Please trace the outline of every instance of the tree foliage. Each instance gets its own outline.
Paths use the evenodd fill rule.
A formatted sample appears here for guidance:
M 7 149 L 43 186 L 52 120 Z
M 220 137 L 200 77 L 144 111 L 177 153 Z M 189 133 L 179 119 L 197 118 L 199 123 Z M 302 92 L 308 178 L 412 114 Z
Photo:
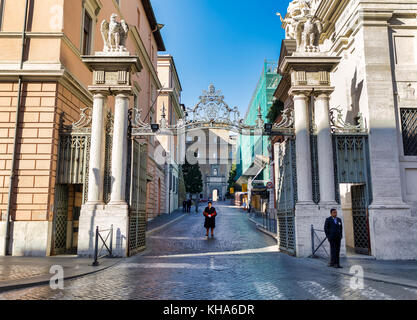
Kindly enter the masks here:
M 271 107 L 270 108 L 266 118 L 269 124 L 270 123 L 274 123 L 282 112 L 283 112 L 284 108 L 284 104 L 283 102 L 279 100 L 275 100 L 275 101 Z
M 202 192 L 203 188 L 202 174 L 198 163 L 193 165 L 189 164 L 187 160 L 182 166 L 182 171 L 183 173 L 186 192 L 192 194 L 198 194 Z
M 233 188 L 235 189 L 235 192 L 237 192 L 242 188 L 236 183 L 237 171 L 237 165 L 235 164 L 233 164 L 230 171 L 228 183 L 228 190 L 227 195 L 230 196 L 230 189 Z

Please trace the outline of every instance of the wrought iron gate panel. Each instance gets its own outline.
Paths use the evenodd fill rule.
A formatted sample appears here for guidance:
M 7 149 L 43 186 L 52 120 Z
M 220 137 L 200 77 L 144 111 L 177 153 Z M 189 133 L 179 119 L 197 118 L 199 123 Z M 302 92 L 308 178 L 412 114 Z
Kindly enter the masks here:
M 353 224 L 354 234 L 355 252 L 362 254 L 370 254 L 370 248 L 369 225 L 369 219 L 367 206 L 368 206 L 366 198 L 366 188 L 364 184 L 359 186 L 352 186 L 351 193 L 352 191 L 352 210 Z
M 112 113 L 108 111 L 107 118 L 106 126 L 105 149 L 105 159 L 104 180 L 104 184 L 103 197 L 106 204 L 110 202 L 111 198 L 112 176 L 112 158 L 113 136 L 113 129 L 114 117 Z
M 287 139 L 286 141 L 280 144 L 279 151 L 279 158 L 278 197 L 277 202 L 278 234 L 280 245 L 280 249 L 287 252 L 295 254 L 295 205 L 297 201 L 296 169 L 295 148 L 295 139 Z
M 401 111 L 402 133 L 404 150 L 404 156 L 417 156 L 417 108 L 402 108 Z
M 85 134 L 63 134 L 60 136 L 59 151 L 59 161 L 57 179 L 57 183 L 62 184 L 84 184 L 86 177 L 86 169 L 89 159 L 87 156 L 89 155 L 89 144 L 90 136 Z
M 57 171 L 57 184 L 76 184 L 83 185 L 83 203 L 87 202 L 88 194 L 89 163 L 90 156 L 91 134 L 90 133 L 84 132 L 76 133 L 78 132 L 70 133 L 69 132 L 60 134 Z
M 147 153 L 147 146 L 132 139 L 131 146 L 129 149 L 131 158 L 130 156 L 131 169 L 130 174 L 131 180 L 129 185 L 131 190 L 129 198 L 130 203 L 129 222 L 129 255 L 131 256 L 145 249 L 146 245 L 146 191 Z
M 313 199 L 314 203 L 319 204 L 320 200 L 320 182 L 319 178 L 318 157 L 317 138 L 317 134 L 311 134 L 310 137 L 311 156 L 312 170 L 312 181 L 313 195 Z
M 66 252 L 68 219 L 68 203 L 69 189 L 67 185 L 63 185 L 59 184 L 61 185 L 57 185 L 55 192 L 55 207 L 56 207 L 54 219 L 54 254 L 62 254 Z
M 333 135 L 334 151 L 334 157 L 336 188 L 336 193 L 340 204 L 340 195 L 339 184 L 343 183 L 352 184 L 366 184 L 366 194 L 369 205 L 372 201 L 372 188 L 370 176 L 369 154 L 368 137 L 363 135 Z

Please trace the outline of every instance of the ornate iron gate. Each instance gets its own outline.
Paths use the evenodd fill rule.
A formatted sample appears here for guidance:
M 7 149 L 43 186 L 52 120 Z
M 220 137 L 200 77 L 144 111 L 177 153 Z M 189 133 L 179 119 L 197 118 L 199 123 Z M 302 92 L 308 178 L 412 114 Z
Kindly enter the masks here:
M 335 177 L 337 201 L 340 203 L 340 192 L 339 183 L 353 184 L 352 189 L 352 197 L 353 219 L 355 250 L 359 253 L 366 254 L 370 254 L 370 243 L 368 213 L 368 207 L 372 201 L 372 188 L 370 176 L 369 155 L 368 139 L 367 135 L 334 135 L 333 144 L 334 149 Z
M 354 234 L 355 252 L 362 254 L 370 254 L 370 248 L 369 225 L 368 206 L 366 198 L 366 189 L 365 185 L 361 185 L 357 186 L 352 186 L 351 190 L 352 194 L 352 210 L 353 224 Z
M 104 184 L 103 197 L 106 204 L 110 202 L 111 198 L 112 176 L 112 153 L 113 139 L 113 135 L 114 115 L 109 111 L 107 115 L 106 129 L 105 144 L 105 155 Z
M 55 204 L 56 208 L 54 218 L 54 247 L 53 251 L 54 255 L 66 253 L 67 249 L 67 240 L 68 218 L 68 200 L 69 190 L 67 185 L 57 185 L 55 192 Z
M 278 210 L 277 214 L 278 222 L 278 237 L 280 249 L 291 254 L 296 254 L 295 239 L 295 205 L 297 201 L 296 167 L 295 148 L 295 140 L 291 138 L 287 138 L 286 141 L 281 143 L 279 147 L 279 160 L 278 195 L 277 204 Z
M 129 149 L 130 157 L 130 165 L 128 166 L 130 169 L 130 191 L 129 200 L 130 204 L 129 217 L 129 231 L 128 240 L 129 256 L 135 255 L 139 252 L 144 250 L 146 246 L 146 200 L 147 182 L 146 178 L 147 170 L 147 144 L 141 144 L 133 139 L 131 142 Z

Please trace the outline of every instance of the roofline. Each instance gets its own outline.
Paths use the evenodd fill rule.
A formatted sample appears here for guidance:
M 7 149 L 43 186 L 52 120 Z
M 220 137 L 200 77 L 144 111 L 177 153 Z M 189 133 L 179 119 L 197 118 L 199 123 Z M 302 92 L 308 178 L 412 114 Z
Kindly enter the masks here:
M 175 61 L 173 56 L 169 54 L 158 54 L 158 59 L 169 58 L 171 61 L 175 71 L 175 75 L 178 81 L 180 87 L 181 93 L 183 90 L 182 85 L 179 76 L 178 71 L 176 67 Z
M 151 31 L 155 30 L 157 30 L 153 32 L 157 46 L 158 51 L 166 51 L 166 49 L 159 27 L 150 0 L 141 0 L 143 7 L 144 7 L 147 18 L 151 27 Z

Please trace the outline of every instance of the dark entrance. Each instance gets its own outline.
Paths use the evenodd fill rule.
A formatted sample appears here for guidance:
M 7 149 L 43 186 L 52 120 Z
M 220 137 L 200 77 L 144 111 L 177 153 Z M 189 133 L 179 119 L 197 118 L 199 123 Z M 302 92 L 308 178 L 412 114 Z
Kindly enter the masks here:
M 355 251 L 360 254 L 364 254 L 368 255 L 371 253 L 370 250 L 369 223 L 368 206 L 366 194 L 366 185 L 361 185 L 357 186 L 351 186 L 352 208 L 352 213 L 353 227 L 354 237 Z

